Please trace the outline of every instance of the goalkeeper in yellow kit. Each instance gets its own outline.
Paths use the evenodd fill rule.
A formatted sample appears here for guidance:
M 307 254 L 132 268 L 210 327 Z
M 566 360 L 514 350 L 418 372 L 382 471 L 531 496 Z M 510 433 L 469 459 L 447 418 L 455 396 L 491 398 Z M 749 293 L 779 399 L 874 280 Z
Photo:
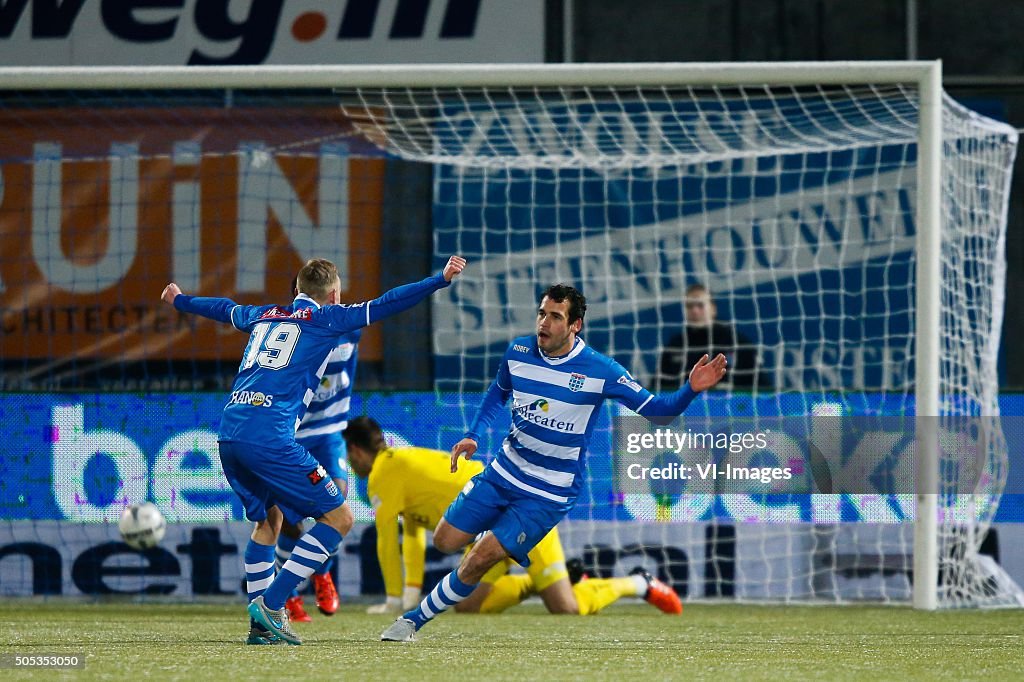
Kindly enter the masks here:
M 364 416 L 351 420 L 343 433 L 352 470 L 359 476 L 368 478 L 368 495 L 375 510 L 378 556 L 387 596 L 386 603 L 370 607 L 369 613 L 396 613 L 415 607 L 420 598 L 424 573 L 427 529 L 433 529 L 466 484 L 484 468 L 482 463 L 472 460 L 463 461 L 457 473 L 451 474 L 451 453 L 416 447 L 387 447 L 380 426 L 372 419 Z M 622 578 L 592 579 L 570 584 L 564 552 L 555 527 L 527 554 L 531 562 L 526 574 L 510 574 L 511 558 L 498 563 L 483 578 L 473 593 L 455 608 L 460 612 L 498 613 L 521 602 L 530 595 L 539 594 L 549 612 L 586 615 L 596 613 L 621 597 L 640 596 L 666 613 L 679 614 L 682 608 L 679 598 L 669 586 L 644 572 Z M 402 550 L 399 545 L 399 516 L 402 520 Z

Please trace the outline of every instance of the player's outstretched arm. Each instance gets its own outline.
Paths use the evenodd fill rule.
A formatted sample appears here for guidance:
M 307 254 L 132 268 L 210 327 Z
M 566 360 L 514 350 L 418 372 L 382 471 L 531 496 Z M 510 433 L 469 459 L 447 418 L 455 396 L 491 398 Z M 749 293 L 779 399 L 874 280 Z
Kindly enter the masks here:
M 198 315 L 224 323 L 232 323 L 231 312 L 238 305 L 233 301 L 226 298 L 202 297 L 189 296 L 182 293 L 178 285 L 172 282 L 165 287 L 160 298 L 180 311 Z
M 400 286 L 390 290 L 381 296 L 368 302 L 351 305 L 328 306 L 324 309 L 327 321 L 332 327 L 340 329 L 357 329 L 410 308 L 438 290 L 447 287 L 466 267 L 466 260 L 458 256 L 451 256 L 442 272 L 420 281 Z

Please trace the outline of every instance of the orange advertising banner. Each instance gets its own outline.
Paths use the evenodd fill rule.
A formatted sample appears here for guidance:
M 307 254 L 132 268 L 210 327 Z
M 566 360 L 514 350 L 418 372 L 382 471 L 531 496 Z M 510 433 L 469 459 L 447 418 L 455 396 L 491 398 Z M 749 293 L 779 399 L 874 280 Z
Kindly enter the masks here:
M 339 265 L 344 301 L 362 301 L 379 294 L 380 248 L 384 160 L 353 156 L 345 136 L 350 127 L 337 109 L 223 108 L 72 108 L 0 111 L 0 356 L 5 360 L 86 358 L 109 361 L 169 358 L 238 361 L 247 338 L 230 327 L 180 314 L 158 299 L 165 284 L 175 280 L 186 294 L 229 297 L 242 304 L 284 303 L 291 300 L 289 284 L 306 258 L 327 257 Z M 380 336 L 368 329 L 361 348 L 362 358 L 380 359 Z

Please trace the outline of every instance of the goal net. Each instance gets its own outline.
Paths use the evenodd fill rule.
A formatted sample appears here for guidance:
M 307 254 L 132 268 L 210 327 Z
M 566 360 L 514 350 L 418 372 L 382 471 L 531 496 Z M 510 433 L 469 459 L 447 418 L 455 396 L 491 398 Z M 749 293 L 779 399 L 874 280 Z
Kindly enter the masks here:
M 590 442 L 585 490 L 560 531 L 566 548 L 592 575 L 614 575 L 644 565 L 691 599 L 878 601 L 962 606 L 1018 604 L 1021 594 L 986 547 L 1007 477 L 1007 448 L 1000 425 L 996 367 L 1005 281 L 1004 240 L 1016 132 L 922 86 L 934 64 L 862 64 L 173 69 L 0 69 L 0 272 L 3 457 L 0 491 L 0 594 L 235 594 L 248 527 L 218 468 L 216 423 L 246 339 L 210 324 L 169 313 L 156 300 L 164 284 L 247 303 L 288 300 L 288 284 L 306 258 L 327 257 L 339 264 L 345 300 L 366 300 L 389 286 L 416 279 L 456 252 L 471 262 L 459 283 L 388 327 L 367 330 L 360 347 L 352 411 L 377 417 L 395 441 L 446 450 L 462 435 L 512 338 L 532 334 L 538 294 L 549 284 L 566 281 L 587 295 L 583 339 L 653 391 L 675 391 L 702 352 L 726 352 L 731 368 L 725 384 L 697 399 L 674 429 L 774 432 L 758 451 L 731 460 L 723 449 L 628 451 L 622 434 L 640 428 L 626 410 L 608 402 Z M 170 524 L 162 546 L 142 557 L 117 544 L 116 520 L 127 503 L 154 501 Z M 669 483 L 630 476 L 630 464 L 663 469 L 688 465 L 791 470 L 792 478 L 764 483 L 706 475 Z M 372 593 L 360 562 L 376 553 L 352 534 L 341 560 L 341 594 Z M 362 533 L 373 514 L 353 477 L 350 497 Z M 509 425 L 507 417 L 487 434 L 480 453 L 496 453 Z M 369 387 L 424 390 L 377 395 Z M 433 556 L 427 574 L 449 571 Z
M 666 77 L 660 82 L 638 68 L 636 81 L 601 82 L 600 68 L 558 86 L 517 80 L 480 86 L 365 87 L 342 92 L 343 109 L 366 138 L 404 159 L 434 164 L 435 257 L 460 252 L 472 265 L 464 281 L 434 303 L 434 343 L 437 390 L 455 393 L 467 424 L 512 338 L 532 333 L 539 293 L 551 283 L 568 282 L 587 295 L 586 343 L 620 361 L 642 385 L 673 391 L 702 352 L 726 352 L 732 365 L 726 385 L 689 408 L 700 416 L 780 423 L 813 421 L 860 434 L 859 446 L 846 441 L 840 459 L 870 472 L 834 491 L 741 483 L 694 479 L 674 486 L 626 479 L 614 405 L 591 443 L 588 486 L 561 534 L 594 573 L 607 574 L 644 562 L 693 597 L 727 596 L 741 599 L 905 601 L 911 597 L 914 568 L 915 448 L 906 446 L 906 433 L 865 430 L 861 421 L 868 415 L 998 417 L 996 365 L 1003 304 L 1007 196 L 1017 137 L 1015 131 L 941 96 L 940 202 L 941 249 L 935 281 L 919 281 L 919 231 L 933 228 L 921 219 L 921 117 L 921 91 L 916 82 L 887 83 L 833 73 L 796 82 L 783 66 L 775 73 L 727 74 L 728 81 Z M 989 420 L 959 462 L 945 447 L 935 495 L 921 499 L 937 505 L 933 561 L 939 603 L 949 605 L 1014 603 L 1019 594 L 989 557 L 979 554 L 1005 482 L 1007 454 L 999 422 Z M 800 466 L 772 439 L 747 465 Z M 937 411 L 915 395 L 921 371 L 938 375 Z M 941 315 L 922 319 L 918 288 L 940 293 Z M 937 358 L 919 356 L 920 339 L 938 339 Z M 495 453 L 508 425 L 501 424 L 482 451 Z M 945 440 L 964 426 L 938 423 Z

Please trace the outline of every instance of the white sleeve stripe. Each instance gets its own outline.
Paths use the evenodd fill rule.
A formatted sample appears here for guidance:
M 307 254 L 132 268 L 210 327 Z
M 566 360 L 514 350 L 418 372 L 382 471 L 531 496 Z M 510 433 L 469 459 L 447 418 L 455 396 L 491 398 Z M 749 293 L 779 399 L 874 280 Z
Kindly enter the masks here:
M 653 394 L 649 395 L 647 399 L 634 411 L 638 414 L 648 402 L 654 397 Z
M 234 315 L 235 311 L 242 307 L 239 305 L 235 305 L 232 309 L 229 315 L 230 320 L 232 325 L 236 330 L 245 331 L 236 324 Z
M 369 326 L 371 324 L 370 319 L 370 304 L 368 301 L 366 304 L 366 326 Z

